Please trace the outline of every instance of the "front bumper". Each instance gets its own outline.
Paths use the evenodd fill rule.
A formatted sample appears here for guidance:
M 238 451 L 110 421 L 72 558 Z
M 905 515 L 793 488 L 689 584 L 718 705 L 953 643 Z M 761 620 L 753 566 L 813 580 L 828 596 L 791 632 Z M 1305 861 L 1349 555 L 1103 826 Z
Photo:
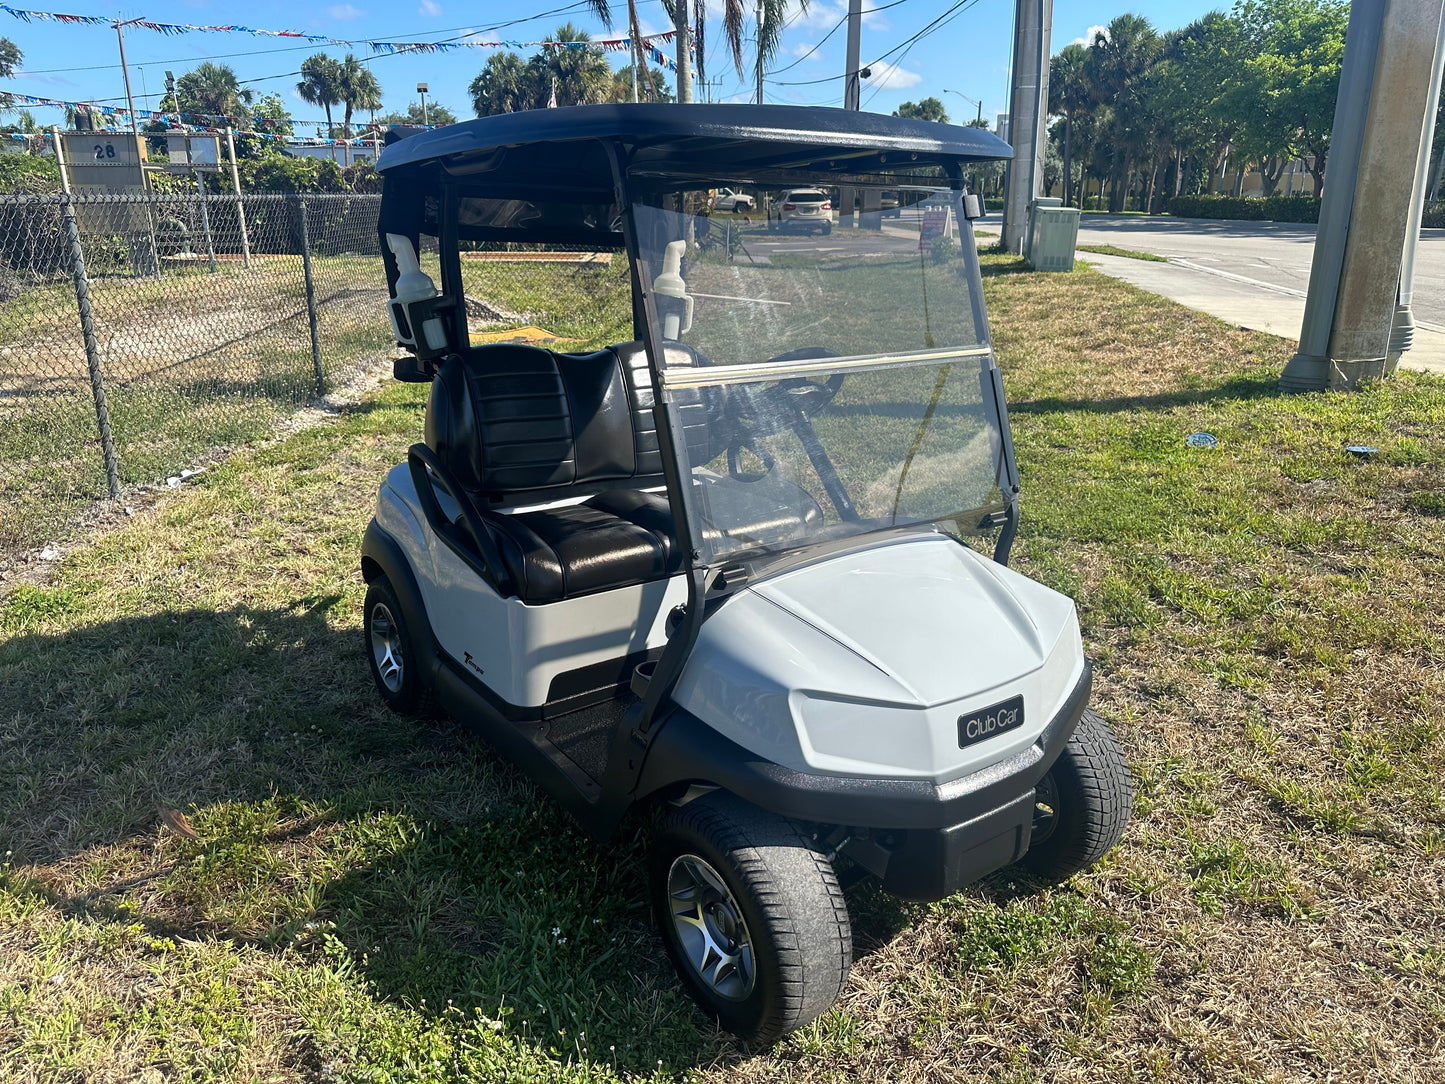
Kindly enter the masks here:
M 684 782 L 715 784 L 764 809 L 794 819 L 843 830 L 842 852 L 882 878 L 887 891 L 913 899 L 937 899 L 1018 859 L 1028 850 L 1036 786 L 1058 758 L 1087 706 L 1093 679 L 1087 661 L 1077 685 L 1031 746 L 987 768 L 941 784 L 925 780 L 838 776 L 796 771 L 756 756 L 679 708 L 659 721 L 656 736 L 649 747 L 634 797 L 639 799 Z

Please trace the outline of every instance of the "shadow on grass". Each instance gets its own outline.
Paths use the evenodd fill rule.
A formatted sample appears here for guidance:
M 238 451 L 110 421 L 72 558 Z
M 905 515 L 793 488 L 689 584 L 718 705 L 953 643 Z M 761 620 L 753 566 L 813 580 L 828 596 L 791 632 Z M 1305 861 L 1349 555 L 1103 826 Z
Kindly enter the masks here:
M 312 598 L 289 608 L 177 609 L 87 625 L 59 634 L 25 631 L 84 604 L 64 592 L 19 591 L 0 604 L 0 684 L 11 691 L 0 715 L 0 742 L 9 752 L 0 787 L 0 850 L 12 850 L 14 865 L 0 864 L 0 889 L 63 916 L 143 928 L 152 939 L 227 941 L 304 965 L 352 966 L 376 997 L 461 1026 L 481 1012 L 507 1036 L 558 1060 L 569 1057 L 638 1073 L 716 1063 L 739 1053 L 689 1001 L 666 958 L 646 905 L 644 857 L 650 817 L 640 814 L 608 845 L 597 846 L 517 770 L 454 722 L 405 720 L 384 710 L 374 693 L 358 629 L 338 626 L 356 601 L 343 596 Z M 892 940 L 909 920 L 903 907 L 866 884 L 852 892 L 861 954 Z M 182 809 L 199 838 L 162 830 L 160 812 Z
M 1067 399 L 1054 397 L 1008 402 L 1010 415 L 1068 413 L 1075 412 L 1103 414 L 1133 411 L 1166 411 L 1176 407 L 1283 396 L 1275 376 L 1265 377 L 1236 377 L 1216 386 L 1146 395 L 1093 399 Z

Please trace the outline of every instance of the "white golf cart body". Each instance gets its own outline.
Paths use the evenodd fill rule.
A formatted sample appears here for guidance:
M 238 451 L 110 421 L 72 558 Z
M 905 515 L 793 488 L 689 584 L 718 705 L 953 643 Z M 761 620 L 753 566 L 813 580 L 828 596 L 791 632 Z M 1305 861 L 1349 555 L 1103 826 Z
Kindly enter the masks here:
M 680 802 L 719 787 L 774 813 L 816 825 L 820 844 L 846 854 L 900 895 L 935 899 L 1027 852 L 1037 787 L 1085 709 L 1091 681 L 1072 601 L 1005 567 L 1016 523 L 1018 484 L 1000 381 L 989 338 L 961 165 L 1008 154 L 989 133 L 833 110 L 772 107 L 605 106 L 488 118 L 409 138 L 383 153 L 383 234 L 440 240 L 442 295 L 408 314 L 445 321 L 450 345 L 398 363 L 399 378 L 434 381 L 425 441 L 385 479 L 363 549 L 363 574 L 390 580 L 410 628 L 421 630 L 424 671 L 444 705 L 525 767 L 599 837 L 610 833 L 630 806 L 658 796 Z M 531 347 L 469 345 L 457 243 L 528 240 L 626 250 L 633 278 L 635 341 L 570 353 Z M 710 247 L 705 192 L 721 183 L 806 187 L 832 183 L 937 192 L 958 240 L 934 253 L 913 234 L 845 229 L 842 256 L 818 256 L 807 237 L 745 234 L 741 250 Z M 987 531 L 1001 532 L 992 560 L 968 543 Z

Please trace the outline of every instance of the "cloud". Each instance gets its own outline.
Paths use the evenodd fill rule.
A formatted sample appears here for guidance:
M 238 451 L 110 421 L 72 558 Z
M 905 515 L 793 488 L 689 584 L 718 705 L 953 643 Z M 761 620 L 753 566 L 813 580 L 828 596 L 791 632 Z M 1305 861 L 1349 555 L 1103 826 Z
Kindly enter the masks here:
M 790 5 L 786 18 L 786 25 L 791 28 L 796 27 L 829 30 L 846 18 L 848 7 L 847 0 L 836 0 L 830 3 L 825 0 L 819 0 L 810 4 L 805 12 L 801 10 L 796 3 Z M 871 30 L 884 31 L 890 28 L 888 20 L 878 11 L 883 5 L 882 0 L 864 0 L 864 8 L 861 21 L 863 25 Z M 838 32 L 845 33 L 841 27 Z
M 350 20 L 362 17 L 366 13 L 349 3 L 330 5 L 327 10 L 331 18 L 339 20 Z
M 871 64 L 871 74 L 864 84 L 868 87 L 886 89 L 904 89 L 919 84 L 923 78 L 921 74 L 904 69 L 897 65 L 886 62 Z
M 433 0 L 421 0 L 419 9 L 419 13 L 424 16 L 434 17 L 440 15 L 442 11 L 441 5 Z
M 814 58 L 819 59 L 824 59 L 825 54 L 821 52 L 813 52 L 816 46 L 812 43 L 802 42 L 792 47 L 789 51 L 792 56 L 801 58 L 811 53 Z
M 1096 35 L 1103 33 L 1107 39 L 1107 27 L 1095 24 L 1089 27 L 1083 36 L 1073 39 L 1072 44 L 1078 44 L 1089 48 L 1093 45 Z

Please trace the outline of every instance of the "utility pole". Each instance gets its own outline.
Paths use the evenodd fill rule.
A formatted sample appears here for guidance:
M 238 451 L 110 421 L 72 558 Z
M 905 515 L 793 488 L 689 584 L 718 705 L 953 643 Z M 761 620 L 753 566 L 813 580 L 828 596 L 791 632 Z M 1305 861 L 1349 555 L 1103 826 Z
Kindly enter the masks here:
M 1281 379 L 1281 389 L 1292 391 L 1353 388 L 1363 380 L 1389 376 L 1388 358 L 1408 232 L 1419 228 L 1412 214 L 1420 146 L 1432 117 L 1425 116 L 1438 86 L 1436 59 L 1441 33 L 1441 0 L 1356 0 L 1351 5 L 1328 167 L 1298 353 L 1288 362 Z
M 1013 157 L 1007 166 L 1007 184 L 1003 228 L 1003 242 L 1008 251 L 1016 253 L 1022 250 L 1028 221 L 1029 205 L 1040 192 L 1046 146 L 1047 89 L 1053 0 L 1016 0 L 1015 32 L 1009 117 L 1010 121 L 1009 141 L 1013 148 Z
M 1401 264 L 1396 306 L 1387 355 L 1386 372 L 1393 373 L 1398 366 L 1401 355 L 1412 347 L 1416 325 L 1412 309 L 1414 271 L 1426 190 L 1428 185 L 1435 121 L 1439 105 L 1442 75 L 1445 70 L 1445 20 L 1442 20 L 1430 85 L 1431 91 L 1425 114 L 1417 161 L 1413 193 L 1407 216 L 1407 230 Z
M 983 101 L 974 99 L 958 91 L 944 88 L 944 93 L 952 93 L 977 106 L 977 113 L 976 120 L 981 125 L 982 121 L 981 114 Z
M 119 52 L 128 106 L 133 134 L 138 135 L 138 125 L 125 53 L 123 38 L 123 27 L 141 21 L 139 18 L 123 22 L 115 22 L 114 27 L 117 33 Z
M 425 82 L 420 82 L 415 86 L 420 96 L 421 107 L 423 115 L 423 123 L 424 127 L 429 127 L 429 116 L 426 103 L 426 95 L 429 89 L 429 84 Z
M 764 10 L 762 0 L 757 0 L 756 6 L 757 61 L 756 68 L 756 104 L 762 105 L 764 102 L 763 34 Z
M 844 109 L 860 110 L 861 92 L 860 61 L 862 0 L 848 0 L 845 80 Z
M 676 0 L 674 7 L 674 20 L 677 73 L 677 102 L 690 104 L 693 100 L 692 88 L 691 61 L 689 45 L 688 6 L 685 0 Z

